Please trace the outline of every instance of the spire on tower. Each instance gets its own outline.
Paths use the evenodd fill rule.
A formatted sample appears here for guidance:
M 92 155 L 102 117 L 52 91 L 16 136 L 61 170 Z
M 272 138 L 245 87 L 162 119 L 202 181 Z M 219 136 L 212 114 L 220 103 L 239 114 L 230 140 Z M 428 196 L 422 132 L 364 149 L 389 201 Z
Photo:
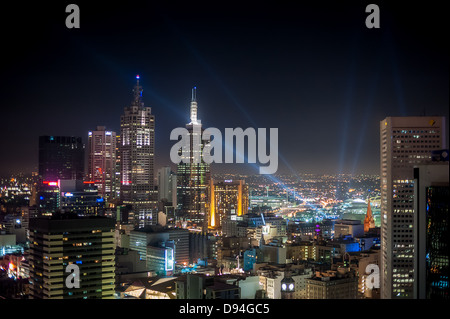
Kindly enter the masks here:
M 191 101 L 196 101 L 196 87 L 195 85 L 192 89 L 192 96 Z
M 143 107 L 142 94 L 143 91 L 142 88 L 139 83 L 140 77 L 139 75 L 136 75 L 136 84 L 134 87 L 133 91 L 134 95 L 133 106 L 138 106 Z
M 190 120 L 191 120 L 190 124 L 200 124 L 200 121 L 197 120 L 197 108 L 196 91 L 196 87 L 195 85 L 192 89 L 191 105 L 190 110 Z
M 368 205 L 366 215 L 364 221 L 364 232 L 368 232 L 371 228 L 375 228 L 374 218 L 372 213 L 370 201 L 370 197 L 368 200 Z

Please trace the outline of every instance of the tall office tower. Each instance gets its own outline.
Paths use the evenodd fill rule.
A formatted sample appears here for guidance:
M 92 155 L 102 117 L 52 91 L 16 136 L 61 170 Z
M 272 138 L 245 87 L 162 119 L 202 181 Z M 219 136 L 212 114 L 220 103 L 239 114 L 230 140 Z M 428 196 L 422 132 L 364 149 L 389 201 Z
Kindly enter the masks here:
M 81 137 L 65 136 L 39 136 L 39 174 L 43 180 L 51 181 L 55 181 L 59 179 L 77 179 L 82 180 L 84 177 L 84 146 Z
M 98 190 L 98 194 L 110 201 L 116 197 L 115 173 L 116 169 L 116 133 L 111 131 L 106 131 L 105 126 L 98 126 L 96 131 L 89 131 L 88 136 L 88 150 L 89 154 L 88 161 L 88 179 L 94 183 Z
M 387 299 L 396 298 L 414 298 L 414 257 L 415 253 L 414 240 L 414 220 L 415 216 L 414 205 L 414 166 L 431 163 L 431 151 L 439 149 L 443 149 L 445 144 L 445 119 L 441 117 L 388 117 L 380 122 L 380 147 L 381 161 L 380 165 L 381 181 L 381 255 L 380 282 L 381 298 Z
M 170 167 L 164 167 L 158 170 L 158 201 L 165 200 L 170 203 L 174 206 L 176 206 L 177 179 L 176 174 L 172 171 Z
M 246 185 L 244 180 L 231 180 L 215 181 L 211 178 L 209 189 L 209 193 L 208 214 L 209 212 L 208 224 L 209 228 L 216 229 L 220 229 L 222 226 L 222 221 L 229 218 L 232 219 L 236 219 L 236 217 L 245 215 L 248 211 L 249 201 L 249 196 L 248 185 Z
M 446 154 L 446 160 L 432 163 L 432 165 L 420 165 L 414 169 L 415 181 L 415 209 L 416 213 L 415 242 L 416 251 L 415 278 L 416 286 L 415 297 L 419 299 L 450 299 L 450 270 L 449 266 L 450 262 L 450 227 L 449 223 L 450 219 L 449 210 L 449 172 L 448 149 L 441 152 Z
M 114 234 L 115 220 L 101 217 L 78 217 L 71 214 L 59 214 L 49 218 L 35 218 L 30 220 L 30 248 L 29 252 L 30 274 L 30 298 L 35 299 L 86 299 L 97 298 L 110 299 L 114 298 L 115 280 L 115 253 Z M 66 267 L 78 267 L 79 288 L 76 285 L 76 281 L 70 278 L 76 273 Z
M 138 224 L 135 226 L 142 227 L 157 223 L 157 200 L 154 185 L 154 179 L 155 119 L 150 107 L 145 107 L 142 98 L 142 88 L 139 83 L 139 75 L 136 76 L 137 82 L 134 88 L 134 98 L 130 106 L 124 108 L 124 113 L 121 117 L 121 144 L 119 148 L 120 152 L 121 172 L 121 179 L 120 196 L 123 203 L 132 205 L 134 213 L 138 218 Z
M 207 229 L 207 218 L 206 214 L 207 190 L 210 180 L 210 165 L 204 162 L 201 153 L 206 142 L 202 140 L 201 135 L 203 131 L 201 121 L 197 119 L 197 109 L 196 86 L 192 90 L 192 96 L 190 110 L 190 122 L 186 126 L 189 133 L 190 151 L 187 159 L 182 156 L 183 161 L 177 165 L 177 206 L 179 216 L 189 223 L 191 226 L 205 230 Z M 196 164 L 196 158 L 200 159 Z

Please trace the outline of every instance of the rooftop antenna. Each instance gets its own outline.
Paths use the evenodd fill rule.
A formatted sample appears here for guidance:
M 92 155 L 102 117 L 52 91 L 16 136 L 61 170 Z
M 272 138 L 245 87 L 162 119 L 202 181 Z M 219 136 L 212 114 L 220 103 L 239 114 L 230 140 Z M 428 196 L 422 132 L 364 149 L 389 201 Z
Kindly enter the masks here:
M 191 124 L 200 124 L 198 120 L 197 119 L 197 108 L 196 91 L 196 87 L 195 85 L 192 89 L 192 96 L 191 101 L 190 116 Z
M 142 91 L 143 93 L 142 87 L 139 83 L 140 76 L 138 75 L 136 75 L 136 79 L 137 81 L 135 86 L 133 90 L 134 94 L 134 98 L 133 105 L 138 106 L 143 106 L 142 97 Z
M 192 97 L 191 101 L 196 101 L 196 87 L 195 85 L 192 89 Z

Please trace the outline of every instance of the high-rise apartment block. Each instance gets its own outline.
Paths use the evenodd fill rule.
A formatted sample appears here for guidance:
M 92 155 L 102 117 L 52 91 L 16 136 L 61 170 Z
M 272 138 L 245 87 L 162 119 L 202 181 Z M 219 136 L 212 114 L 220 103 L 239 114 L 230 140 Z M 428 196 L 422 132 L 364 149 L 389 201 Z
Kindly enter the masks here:
M 433 150 L 443 149 L 445 144 L 445 121 L 443 117 L 426 117 L 388 117 L 380 122 L 380 139 L 381 207 L 380 215 L 381 219 L 381 265 L 380 270 L 381 280 L 380 284 L 381 292 L 381 298 L 414 298 L 415 255 L 417 251 L 415 245 L 415 235 L 414 180 L 414 166 L 431 163 Z

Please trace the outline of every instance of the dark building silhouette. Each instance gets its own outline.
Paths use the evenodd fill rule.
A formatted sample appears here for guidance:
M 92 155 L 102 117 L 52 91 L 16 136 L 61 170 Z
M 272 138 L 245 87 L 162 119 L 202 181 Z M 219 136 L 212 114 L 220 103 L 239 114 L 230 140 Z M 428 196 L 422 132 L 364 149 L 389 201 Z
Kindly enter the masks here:
M 82 180 L 84 176 L 84 152 L 85 148 L 81 137 L 67 136 L 39 136 L 39 174 L 43 180 L 52 181 L 56 181 L 59 179 L 73 179 Z

